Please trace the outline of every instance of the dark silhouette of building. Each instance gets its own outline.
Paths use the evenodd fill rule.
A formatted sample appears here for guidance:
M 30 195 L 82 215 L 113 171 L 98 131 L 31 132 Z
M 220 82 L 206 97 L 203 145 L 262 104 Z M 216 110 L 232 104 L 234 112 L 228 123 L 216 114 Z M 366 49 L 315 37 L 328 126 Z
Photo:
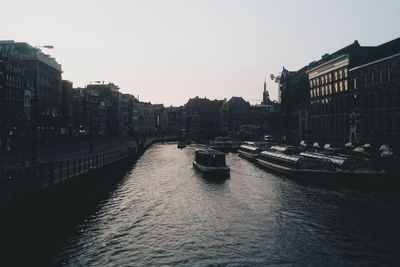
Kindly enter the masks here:
M 4 133 L 11 133 L 9 129 L 13 128 L 12 135 L 19 135 L 23 139 L 32 132 L 30 122 L 35 120 L 37 135 L 37 139 L 48 142 L 55 139 L 60 135 L 61 117 L 61 65 L 57 63 L 55 59 L 28 44 L 23 42 L 5 41 L 0 41 L 0 68 L 2 69 L 0 80 L 3 93 L 0 93 L 1 113 L 7 114 L 8 118 L 4 118 L 4 115 L 0 115 L 3 121 L 1 130 L 3 138 L 0 139 L 4 140 Z
M 308 68 L 307 66 L 297 71 L 289 71 L 283 68 L 279 81 L 280 97 L 281 101 L 280 106 L 280 112 L 279 123 L 281 132 L 279 137 L 284 141 L 290 143 L 297 143 L 302 139 L 307 139 L 309 130 L 309 121 L 308 108 L 309 106 L 308 77 L 306 72 Z
M 186 128 L 186 123 L 185 125 L 186 119 L 186 111 L 184 107 L 183 106 L 177 107 L 170 106 L 165 108 L 167 114 L 167 118 L 168 132 L 176 134 L 180 134 L 179 133 Z
M 246 102 L 242 97 L 234 97 L 234 96 L 229 99 L 228 103 L 229 113 L 229 128 L 230 132 L 235 133 L 240 130 L 240 125 L 245 125 L 250 123 L 249 119 L 250 117 L 250 104 L 247 100 Z
M 399 138 L 400 134 L 400 38 L 387 42 L 371 50 L 359 65 L 355 66 L 349 70 L 350 83 L 349 92 L 349 139 L 354 143 L 371 143 L 376 145 L 389 144 L 400 150 Z
M 62 80 L 61 93 L 62 98 L 61 103 L 61 116 L 62 120 L 61 125 L 61 133 L 60 131 L 61 136 L 68 138 L 73 136 L 73 106 L 72 99 L 73 83 L 69 81 L 65 80 Z
M 84 125 L 85 130 L 89 133 L 92 128 L 93 134 L 97 135 L 120 136 L 122 133 L 122 94 L 119 92 L 120 88 L 116 85 L 112 83 L 105 84 L 103 83 L 95 83 L 93 84 L 89 84 L 84 90 L 85 101 L 84 108 L 85 109 L 84 114 L 86 115 Z
M 199 126 L 199 135 L 206 137 L 212 137 L 218 135 L 222 135 L 227 133 L 229 129 L 229 113 L 228 104 L 226 99 L 222 100 L 211 100 L 204 98 L 194 97 L 196 98 L 190 98 L 185 105 L 187 116 L 186 120 L 193 117 L 188 115 L 198 115 L 200 120 Z M 189 123 L 193 125 L 193 121 Z M 187 124 L 190 122 L 187 120 Z

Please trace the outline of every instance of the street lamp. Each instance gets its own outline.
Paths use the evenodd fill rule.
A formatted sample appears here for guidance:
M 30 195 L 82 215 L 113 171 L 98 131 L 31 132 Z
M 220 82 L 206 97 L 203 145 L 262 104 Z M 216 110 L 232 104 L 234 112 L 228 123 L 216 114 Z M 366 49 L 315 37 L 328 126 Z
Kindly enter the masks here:
M 38 95 L 39 77 L 39 68 L 38 57 L 38 53 L 40 50 L 40 48 L 52 49 L 55 47 L 51 45 L 45 45 L 43 46 L 35 46 L 34 49 L 35 73 L 34 86 L 33 113 L 32 122 L 32 163 L 35 164 L 37 160 L 37 133 L 38 121 L 37 123 L 38 117 L 37 119 L 38 113 L 38 107 L 37 103 L 38 99 L 37 93 Z

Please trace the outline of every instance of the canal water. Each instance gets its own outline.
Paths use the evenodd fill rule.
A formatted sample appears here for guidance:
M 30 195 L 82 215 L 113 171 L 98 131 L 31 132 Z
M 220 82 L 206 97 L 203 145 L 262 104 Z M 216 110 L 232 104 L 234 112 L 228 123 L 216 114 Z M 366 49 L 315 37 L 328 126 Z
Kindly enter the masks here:
M 175 143 L 154 144 L 107 194 L 92 205 L 87 212 L 62 227 L 68 227 L 62 237 L 54 239 L 48 253 L 44 253 L 47 262 L 56 265 L 87 266 L 252 266 L 279 265 L 390 265 L 400 261 L 400 201 L 396 195 L 379 192 L 336 187 L 324 187 L 299 183 L 270 173 L 235 154 L 227 153 L 227 163 L 231 168 L 231 176 L 226 179 L 208 179 L 192 167 L 194 148 L 177 149 Z

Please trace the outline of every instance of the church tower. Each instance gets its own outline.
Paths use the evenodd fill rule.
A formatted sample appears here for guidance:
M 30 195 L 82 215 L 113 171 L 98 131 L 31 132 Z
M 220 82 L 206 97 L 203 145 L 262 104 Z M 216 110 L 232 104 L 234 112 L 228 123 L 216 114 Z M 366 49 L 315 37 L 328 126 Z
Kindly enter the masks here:
M 265 105 L 269 103 L 270 102 L 269 95 L 269 94 L 266 88 L 266 79 L 265 77 L 264 84 L 263 99 L 262 103 L 261 104 Z

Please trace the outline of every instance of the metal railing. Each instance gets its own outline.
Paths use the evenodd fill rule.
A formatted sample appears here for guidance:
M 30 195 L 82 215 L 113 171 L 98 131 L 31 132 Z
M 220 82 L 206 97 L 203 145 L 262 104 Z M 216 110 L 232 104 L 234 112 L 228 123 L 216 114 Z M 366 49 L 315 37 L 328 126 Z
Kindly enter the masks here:
M 122 159 L 134 156 L 138 153 L 136 146 L 134 149 L 111 151 L 70 159 L 52 162 L 38 164 L 34 166 L 30 166 L 17 168 L 11 168 L 1 171 L 0 176 L 0 201 L 8 200 L 12 198 L 18 197 L 44 189 L 63 182 L 73 178 L 87 174 L 95 170 L 114 163 Z

